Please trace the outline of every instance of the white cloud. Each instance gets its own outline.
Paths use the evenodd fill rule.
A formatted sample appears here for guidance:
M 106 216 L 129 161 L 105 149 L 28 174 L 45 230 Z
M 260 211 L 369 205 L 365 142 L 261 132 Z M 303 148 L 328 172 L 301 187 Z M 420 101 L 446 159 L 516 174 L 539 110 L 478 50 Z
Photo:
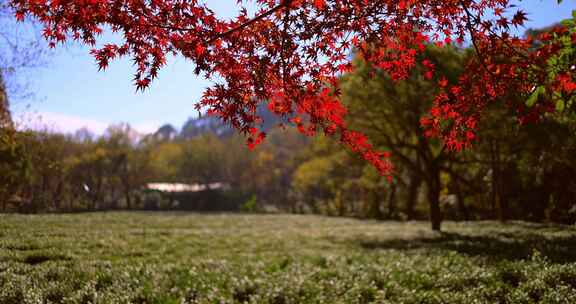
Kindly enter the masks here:
M 108 126 L 117 122 L 104 121 L 78 116 L 60 113 L 50 112 L 27 112 L 14 117 L 16 125 L 20 129 L 45 130 L 53 132 L 68 133 L 73 133 L 80 129 L 85 128 L 97 135 L 102 135 Z M 138 133 L 145 134 L 156 131 L 160 124 L 152 121 L 146 121 L 142 122 L 137 122 L 132 126 Z
M 137 122 L 133 125 L 130 126 L 142 134 L 147 134 L 156 132 L 162 124 L 162 123 L 154 121 L 145 121 L 141 122 Z

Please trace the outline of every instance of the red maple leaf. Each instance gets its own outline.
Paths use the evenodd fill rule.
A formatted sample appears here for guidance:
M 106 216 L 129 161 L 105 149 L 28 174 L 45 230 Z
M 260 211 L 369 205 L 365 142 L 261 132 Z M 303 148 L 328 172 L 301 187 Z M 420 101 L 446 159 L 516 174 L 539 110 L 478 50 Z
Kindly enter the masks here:
M 120 34 L 123 38 L 93 53 L 101 69 L 106 68 L 109 61 L 122 56 L 131 56 L 135 66 L 134 82 L 138 91 L 147 88 L 164 65 L 169 54 L 180 54 L 195 64 L 195 72 L 219 81 L 205 91 L 197 107 L 219 117 L 248 136 L 251 148 L 264 139 L 265 134 L 252 131 L 260 118 L 254 113 L 259 103 L 268 102 L 276 115 L 291 117 L 295 114 L 305 119 L 293 122 L 303 133 L 310 135 L 320 130 L 337 137 L 343 144 L 380 170 L 384 174 L 390 174 L 392 169 L 387 156 L 373 149 L 368 138 L 347 128 L 346 110 L 340 102 L 339 75 L 354 70 L 350 56 L 352 52 L 395 80 L 403 80 L 420 69 L 426 78 L 434 77 L 436 72 L 431 62 L 419 60 L 425 54 L 426 44 L 444 45 L 470 38 L 476 52 L 457 83 L 449 87 L 444 75 L 438 75 L 440 90 L 429 119 L 425 121 L 428 134 L 440 137 L 455 150 L 468 146 L 476 125 L 466 125 L 470 119 L 479 120 L 486 105 L 513 90 L 538 85 L 539 79 L 547 79 L 548 70 L 533 68 L 555 55 L 561 47 L 554 38 L 563 32 L 540 35 L 543 47 L 535 48 L 532 39 L 515 36 L 507 27 L 522 24 L 527 18 L 521 10 L 510 20 L 500 14 L 513 6 L 512 0 L 441 1 L 433 0 L 352 0 L 344 2 L 337 0 L 255 0 L 257 14 L 251 17 L 241 1 L 237 2 L 239 15 L 234 19 L 220 18 L 201 1 L 153 0 L 145 5 L 135 0 L 107 0 L 71 1 L 10 0 L 18 21 L 29 15 L 43 23 L 45 36 L 51 48 L 71 37 L 92 46 L 107 36 L 101 36 L 102 28 L 109 27 Z M 560 80 L 545 84 L 550 90 L 573 89 L 573 82 Z M 421 62 L 425 69 L 417 68 Z

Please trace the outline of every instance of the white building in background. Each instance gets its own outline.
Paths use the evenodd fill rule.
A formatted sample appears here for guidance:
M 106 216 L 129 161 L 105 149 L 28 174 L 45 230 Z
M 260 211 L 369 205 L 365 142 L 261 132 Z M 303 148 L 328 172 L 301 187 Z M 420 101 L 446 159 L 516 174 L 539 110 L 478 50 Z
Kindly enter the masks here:
M 229 190 L 230 187 L 231 186 L 225 183 L 217 182 L 216 183 L 204 184 L 195 184 L 173 183 L 148 183 L 145 189 L 158 191 L 163 192 L 173 193 L 184 192 L 198 192 L 208 190 Z

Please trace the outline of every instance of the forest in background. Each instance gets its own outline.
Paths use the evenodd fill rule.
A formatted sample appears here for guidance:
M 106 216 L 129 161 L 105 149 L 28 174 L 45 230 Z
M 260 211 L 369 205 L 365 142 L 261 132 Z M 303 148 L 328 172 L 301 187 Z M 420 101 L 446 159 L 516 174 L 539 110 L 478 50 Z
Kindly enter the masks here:
M 102 137 L 96 137 L 87 130 L 80 130 L 72 135 L 57 134 L 46 131 L 19 131 L 4 127 L 2 139 L 14 144 L 4 145 L 0 155 L 0 207 L 3 212 L 62 212 L 129 209 L 176 210 L 175 202 L 158 192 L 146 190 L 146 184 L 154 182 L 196 184 L 224 183 L 231 187 L 214 197 L 231 203 L 234 210 L 297 212 L 379 219 L 411 220 L 428 218 L 462 220 L 486 219 L 543 221 L 573 224 L 576 220 L 576 120 L 573 113 L 543 113 L 538 124 L 520 123 L 502 107 L 493 107 L 482 121 L 479 135 L 472 147 L 459 153 L 447 151 L 440 142 L 427 136 L 421 127 L 439 87 L 418 72 L 406 80 L 394 81 L 385 74 L 357 60 L 355 73 L 341 76 L 342 99 L 348 108 L 348 123 L 353 128 L 365 132 L 377 148 L 391 153 L 395 168 L 394 178 L 389 182 L 369 165 L 331 139 L 321 136 L 306 138 L 293 128 L 284 127 L 263 107 L 258 110 L 264 119 L 267 139 L 250 152 L 245 139 L 214 117 L 208 116 L 189 120 L 180 131 L 167 124 L 153 134 L 139 138 L 127 124 L 111 125 Z M 462 49 L 429 47 L 426 55 L 454 83 L 459 76 L 468 51 Z M 3 125 L 12 125 L 6 115 Z M 521 98 L 512 95 L 501 98 Z

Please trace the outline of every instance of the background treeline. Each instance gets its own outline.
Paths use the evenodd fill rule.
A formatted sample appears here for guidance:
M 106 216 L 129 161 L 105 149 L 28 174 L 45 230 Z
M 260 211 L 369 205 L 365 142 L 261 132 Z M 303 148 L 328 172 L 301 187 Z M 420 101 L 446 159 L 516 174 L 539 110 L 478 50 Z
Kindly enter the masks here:
M 179 200 L 146 189 L 146 183 L 178 183 L 204 185 L 208 186 L 217 183 L 230 186 L 223 190 L 217 189 L 211 192 L 225 192 L 225 197 L 216 196 L 211 198 L 230 200 L 237 210 L 248 201 L 253 203 L 252 209 L 256 208 L 257 202 L 273 202 L 277 207 L 287 204 L 287 196 L 283 195 L 290 186 L 291 175 L 298 163 L 298 155 L 307 141 L 296 132 L 278 130 L 272 131 L 268 142 L 252 152 L 247 150 L 244 137 L 232 134 L 220 135 L 212 130 L 201 133 L 190 139 L 179 136 L 171 126 L 164 126 L 154 134 L 141 137 L 128 125 L 120 124 L 109 127 L 103 136 L 96 137 L 86 130 L 81 130 L 72 135 L 36 131 L 14 132 L 14 147 L 1 155 L 2 177 L 0 184 L 0 210 L 26 212 L 70 211 L 124 209 L 175 209 Z M 207 205 L 206 210 L 217 209 Z M 213 206 L 223 202 L 212 202 Z
M 442 143 L 426 135 L 420 121 L 426 116 L 439 89 L 438 79 L 427 80 L 422 73 L 416 73 L 405 81 L 397 82 L 358 60 L 355 73 L 342 77 L 343 98 L 349 109 L 349 122 L 351 126 L 366 133 L 375 145 L 386 151 L 391 151 L 396 170 L 396 176 L 392 183 L 387 183 L 373 169 L 342 151 L 333 144 L 322 139 L 312 143 L 313 156 L 299 167 L 293 176 L 293 188 L 306 205 L 319 212 L 337 215 L 353 215 L 370 218 L 407 219 L 429 218 L 439 226 L 443 218 L 466 220 L 481 219 L 516 219 L 572 223 L 576 221 L 576 119 L 574 112 L 558 110 L 555 114 L 548 113 L 540 114 L 537 123 L 527 124 L 516 121 L 507 111 L 517 111 L 528 107 L 524 99 L 513 92 L 500 98 L 507 107 L 499 105 L 486 109 L 486 118 L 479 122 L 479 132 L 474 147 L 459 153 L 447 151 Z M 457 82 L 469 50 L 428 47 L 427 54 L 441 76 L 445 74 L 449 83 Z
M 15 144 L 1 151 L 0 209 L 4 211 L 36 212 L 123 209 L 175 209 L 175 202 L 164 195 L 145 190 L 145 184 L 152 182 L 202 184 L 223 183 L 231 186 L 221 198 L 239 210 L 274 210 L 380 219 L 429 219 L 439 224 L 442 219 L 472 220 L 477 219 L 516 219 L 572 223 L 576 222 L 576 118 L 573 113 L 542 114 L 538 124 L 519 124 L 505 111 L 517 111 L 524 101 L 513 93 L 502 97 L 508 108 L 488 108 L 474 147 L 458 154 L 447 151 L 440 142 L 427 136 L 421 126 L 421 119 L 426 116 L 438 91 L 438 79 L 425 79 L 421 72 L 404 81 L 395 82 L 374 68 L 357 61 L 355 73 L 342 76 L 342 95 L 349 109 L 348 123 L 354 128 L 365 132 L 376 146 L 385 151 L 391 151 L 395 167 L 395 178 L 389 183 L 367 164 L 341 148 L 333 139 L 324 137 L 306 138 L 291 128 L 271 128 L 279 123 L 264 108 L 260 109 L 268 131 L 267 141 L 249 152 L 243 139 L 213 117 L 190 119 L 179 132 L 167 124 L 151 135 L 140 137 L 127 125 L 112 126 L 98 139 L 84 129 L 71 136 L 37 131 L 15 132 L 10 136 Z M 430 47 L 427 52 L 440 74 L 446 75 L 449 82 L 457 82 L 467 55 L 465 50 Z

